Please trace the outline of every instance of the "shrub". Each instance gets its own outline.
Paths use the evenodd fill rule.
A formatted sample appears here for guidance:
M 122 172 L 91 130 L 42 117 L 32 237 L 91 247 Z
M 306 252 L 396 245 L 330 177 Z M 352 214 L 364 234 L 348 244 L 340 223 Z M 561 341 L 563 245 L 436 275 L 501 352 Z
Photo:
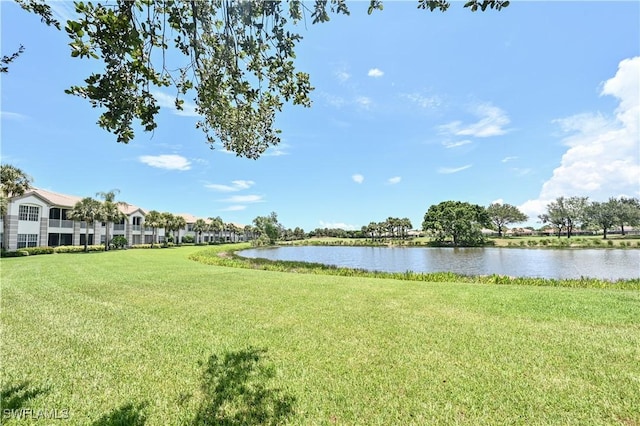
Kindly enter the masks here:
M 110 244 L 114 246 L 115 248 L 120 249 L 125 248 L 128 244 L 128 243 L 127 239 L 123 236 L 116 236 L 111 240 Z
M 194 243 L 195 241 L 194 236 L 190 235 L 186 235 L 182 237 L 182 243 Z
M 84 245 L 80 246 L 59 246 L 54 248 L 54 253 L 79 253 L 84 252 Z M 104 245 L 89 245 L 86 250 L 90 252 L 95 252 L 104 251 Z
M 133 245 L 129 248 L 136 249 L 141 249 L 148 248 L 152 248 L 152 245 L 150 244 L 134 244 L 136 245 Z M 157 248 L 157 245 L 156 246 Z
M 257 247 L 267 246 L 270 245 L 270 241 L 268 236 L 263 234 L 264 235 L 260 235 L 257 239 L 254 239 L 251 243 L 252 246 Z
M 27 247 L 29 248 L 20 249 L 20 250 L 28 252 L 29 255 L 51 254 L 55 253 L 54 252 L 54 248 L 52 247 Z
M 28 256 L 29 254 L 28 252 L 23 250 L 9 251 L 2 250 L 0 254 L 0 256 L 4 258 L 15 257 L 19 257 Z
M 1 257 L 20 257 L 24 256 L 46 254 L 50 254 L 54 253 L 54 247 L 29 247 L 27 248 L 22 248 L 15 251 L 2 251 Z

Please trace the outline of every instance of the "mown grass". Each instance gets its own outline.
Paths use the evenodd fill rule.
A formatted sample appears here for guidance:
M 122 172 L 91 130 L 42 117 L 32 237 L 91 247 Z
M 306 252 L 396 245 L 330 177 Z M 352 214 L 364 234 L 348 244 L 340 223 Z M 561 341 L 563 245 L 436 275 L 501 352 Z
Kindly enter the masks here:
M 186 259 L 202 247 L 136 250 L 89 254 L 65 254 L 1 259 L 2 285 L 2 382 L 3 410 L 69 410 L 69 419 L 62 424 L 103 425 L 306 424 L 378 425 L 401 424 L 528 424 L 571 425 L 640 424 L 640 291 L 514 286 L 486 286 L 464 283 L 435 283 L 277 272 L 206 265 Z M 3 424 L 49 424 L 53 421 L 18 420 L 3 413 Z

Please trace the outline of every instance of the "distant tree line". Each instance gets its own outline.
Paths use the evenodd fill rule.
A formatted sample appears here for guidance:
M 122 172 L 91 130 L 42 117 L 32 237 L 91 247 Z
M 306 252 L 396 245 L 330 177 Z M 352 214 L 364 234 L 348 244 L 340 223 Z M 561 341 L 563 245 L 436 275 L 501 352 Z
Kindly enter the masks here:
M 501 238 L 508 225 L 527 221 L 528 217 L 515 206 L 508 204 L 495 203 L 486 208 L 481 206 L 459 201 L 447 201 L 431 206 L 425 214 L 422 228 L 438 243 L 456 246 L 473 246 L 485 244 L 484 228 L 495 230 Z M 610 230 L 620 228 L 621 234 L 625 235 L 625 227 L 635 227 L 640 225 L 640 201 L 636 198 L 611 198 L 605 202 L 590 202 L 587 197 L 559 197 L 546 206 L 546 212 L 538 216 L 540 222 L 551 227 L 559 237 L 564 233 L 569 238 L 578 230 L 596 232 L 602 231 L 605 240 Z
M 590 202 L 587 197 L 559 197 L 547 205 L 546 213 L 539 215 L 540 222 L 550 225 L 559 237 L 564 233 L 569 239 L 577 229 L 602 231 L 605 240 L 609 231 L 619 227 L 622 235 L 625 235 L 625 227 L 635 227 L 640 225 L 640 199 L 627 197 L 611 198 L 605 202 Z

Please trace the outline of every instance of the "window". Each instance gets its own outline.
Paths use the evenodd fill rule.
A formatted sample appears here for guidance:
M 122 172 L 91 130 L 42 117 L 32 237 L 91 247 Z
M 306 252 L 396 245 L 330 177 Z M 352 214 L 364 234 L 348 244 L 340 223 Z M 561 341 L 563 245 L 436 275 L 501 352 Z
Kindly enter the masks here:
M 54 208 L 50 208 L 49 215 L 49 219 L 61 219 L 61 209 L 56 207 L 52 207 Z
M 19 220 L 28 221 L 39 221 L 39 207 L 37 206 L 19 205 Z
M 38 235 L 36 234 L 18 234 L 18 241 L 17 248 L 34 247 L 38 246 L 37 245 L 38 239 Z

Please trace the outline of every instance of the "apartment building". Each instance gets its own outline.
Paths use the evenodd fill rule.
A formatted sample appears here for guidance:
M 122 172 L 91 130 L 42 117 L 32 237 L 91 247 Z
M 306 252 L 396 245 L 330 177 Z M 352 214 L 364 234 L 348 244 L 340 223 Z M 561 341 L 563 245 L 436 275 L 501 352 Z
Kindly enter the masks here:
M 2 219 L 0 228 L 2 245 L 8 250 L 14 250 L 25 247 L 73 245 L 84 245 L 86 237 L 89 244 L 104 244 L 107 233 L 107 226 L 109 226 L 108 233 L 110 238 L 120 235 L 125 237 L 130 245 L 152 242 L 153 234 L 152 230 L 144 226 L 144 219 L 148 210 L 129 204 L 118 207 L 124 215 L 124 219 L 118 223 L 109 224 L 98 222 L 89 225 L 88 231 L 86 222 L 74 221 L 69 219 L 69 213 L 75 204 L 84 197 L 80 197 L 52 192 L 47 190 L 34 188 L 22 195 L 11 199 L 8 204 L 6 217 Z M 163 242 L 165 237 L 164 228 L 156 231 L 157 242 Z M 7 220 L 7 236 L 3 235 L 5 228 L 3 221 Z M 190 234 L 186 229 L 181 232 L 181 236 Z
M 108 237 L 121 236 L 125 237 L 129 245 L 152 243 L 153 229 L 144 226 L 145 216 L 150 211 L 131 204 L 118 206 L 124 217 L 120 222 L 108 224 L 99 222 L 89 225 L 88 231 L 86 222 L 69 220 L 69 213 L 82 197 L 58 193 L 34 187 L 21 196 L 10 199 L 5 218 L 0 219 L 0 241 L 7 250 L 14 250 L 25 247 L 73 245 L 84 245 L 86 237 L 89 245 L 104 244 L 108 229 Z M 200 242 L 209 242 L 215 239 L 229 242 L 245 241 L 246 235 L 233 230 L 225 230 L 217 233 L 209 231 L 203 233 L 200 237 Z M 179 241 L 186 236 L 196 237 L 193 227 L 198 218 L 192 214 L 180 213 L 188 225 L 174 234 Z M 168 235 L 161 227 L 156 232 L 156 243 L 162 243 Z M 7 223 L 7 234 L 6 239 L 4 233 L 5 228 L 3 222 L 6 217 Z M 234 224 L 236 230 L 243 229 L 244 225 Z

